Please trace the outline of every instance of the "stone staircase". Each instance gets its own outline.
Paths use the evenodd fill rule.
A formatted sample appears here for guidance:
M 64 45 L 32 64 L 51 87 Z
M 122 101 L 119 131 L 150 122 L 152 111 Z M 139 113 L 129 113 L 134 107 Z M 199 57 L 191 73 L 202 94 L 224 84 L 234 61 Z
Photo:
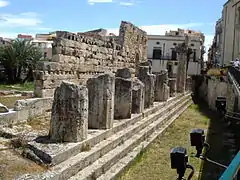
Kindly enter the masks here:
M 59 145 L 59 147 L 50 147 L 50 144 L 44 151 L 44 147 L 38 147 L 39 144 L 30 144 L 30 149 L 42 159 L 49 163 L 51 167 L 46 172 L 39 174 L 28 174 L 17 178 L 18 180 L 29 179 L 35 180 L 39 179 L 64 180 L 68 179 L 73 180 L 79 180 L 86 179 L 93 180 L 97 179 L 102 180 L 115 179 L 137 156 L 141 152 L 174 121 L 186 108 L 190 106 L 192 102 L 190 93 L 186 93 L 184 94 L 177 94 L 175 97 L 171 98 L 166 102 L 154 103 L 154 106 L 146 110 L 140 114 L 134 114 L 131 119 L 118 120 L 114 120 L 114 124 L 113 128 L 106 130 L 97 130 L 95 131 L 89 130 L 89 135 L 87 140 L 77 143 L 69 143 L 66 145 Z

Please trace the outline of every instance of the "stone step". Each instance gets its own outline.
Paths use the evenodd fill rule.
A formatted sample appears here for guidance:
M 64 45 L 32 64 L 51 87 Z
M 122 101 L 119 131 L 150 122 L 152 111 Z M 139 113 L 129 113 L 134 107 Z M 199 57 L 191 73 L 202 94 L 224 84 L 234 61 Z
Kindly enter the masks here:
M 106 140 L 113 135 L 140 121 L 145 117 L 145 118 L 160 110 L 161 108 L 165 107 L 170 104 L 177 101 L 178 100 L 185 97 L 183 94 L 178 94 L 177 96 L 170 99 L 166 102 L 157 103 L 153 103 L 156 104 L 151 108 L 147 109 L 141 114 L 133 114 L 131 119 L 115 120 L 114 119 L 114 124 L 113 128 L 105 130 L 89 130 L 89 134 L 87 140 L 80 142 L 76 143 L 48 144 L 46 146 L 46 143 L 41 143 L 34 141 L 29 142 L 28 144 L 31 150 L 41 159 L 46 163 L 52 165 L 50 166 L 54 166 L 57 165 L 78 154 L 86 149 L 85 147 L 88 146 L 88 148 L 94 147 L 97 144 L 105 140 Z
M 118 146 L 122 144 L 128 139 L 132 137 L 132 136 L 148 126 L 153 122 L 160 118 L 162 116 L 169 114 L 169 111 L 175 107 L 182 102 L 187 100 L 190 98 L 190 94 L 185 94 L 187 95 L 182 96 L 174 101 L 168 103 L 158 111 L 153 114 L 148 116 L 143 119 L 138 121 L 134 125 L 128 126 L 124 129 L 113 135 L 107 139 L 102 141 L 94 146 L 91 150 L 86 152 L 82 152 L 57 165 L 53 167 L 48 171 L 44 173 L 36 175 L 31 175 L 27 177 L 23 176 L 17 179 L 67 179 L 73 176 L 86 167 L 90 165 L 110 151 Z
M 174 116 L 179 110 L 185 108 L 183 107 L 188 107 L 189 101 L 189 99 L 185 99 L 182 103 L 175 106 L 172 110 L 165 114 L 161 117 L 144 128 L 127 140 L 120 145 L 115 148 L 97 160 L 92 164 L 81 171 L 74 176 L 69 179 L 72 180 L 86 180 L 95 179 L 97 178 L 106 172 L 117 163 L 134 149 L 143 143 L 140 142 L 143 142 L 148 141 L 148 137 L 155 133 L 153 132 L 164 125 L 164 128 L 169 121 L 173 122 L 171 120 Z
M 133 125 L 128 127 L 121 131 L 111 136 L 109 139 L 105 140 L 98 144 L 93 147 L 90 151 L 86 152 L 82 152 L 75 156 L 70 158 L 66 161 L 58 165 L 53 167 L 51 172 L 50 173 L 51 175 L 54 171 L 54 175 L 50 178 L 63 179 L 67 179 L 73 176 L 86 167 L 90 165 L 110 151 L 124 143 L 127 139 L 131 138 L 132 136 L 148 126 L 153 122 L 160 118 L 161 116 L 165 116 L 169 114 L 169 112 L 182 102 L 184 101 L 184 102 L 190 98 L 190 94 L 188 94 L 162 108 L 162 109 L 155 113 L 137 122 Z M 44 175 L 44 178 L 49 176 L 49 172 Z
M 179 109 L 177 113 L 171 118 L 162 126 L 150 135 L 147 139 L 143 141 L 135 148 L 129 153 L 121 159 L 103 174 L 99 177 L 98 176 L 97 180 L 113 180 L 117 179 L 118 176 L 128 168 L 138 155 L 142 152 L 158 137 L 168 128 L 171 123 L 181 115 L 192 103 L 192 101 L 190 101 L 180 109 Z M 73 177 L 71 180 L 72 180 L 75 178 Z

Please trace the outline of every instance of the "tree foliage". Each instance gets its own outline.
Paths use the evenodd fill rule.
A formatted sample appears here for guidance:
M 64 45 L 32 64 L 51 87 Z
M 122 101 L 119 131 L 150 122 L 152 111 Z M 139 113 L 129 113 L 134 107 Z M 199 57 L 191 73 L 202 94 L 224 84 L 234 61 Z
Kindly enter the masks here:
M 12 83 L 23 82 L 23 83 L 28 80 L 32 80 L 33 78 L 33 71 L 35 68 L 36 64 L 42 57 L 42 53 L 39 48 L 34 46 L 29 40 L 24 40 L 16 39 L 11 42 L 11 44 L 2 46 L 0 48 L 0 63 L 3 67 L 5 70 L 6 79 L 8 83 Z M 23 79 L 22 75 L 24 74 L 26 75 Z

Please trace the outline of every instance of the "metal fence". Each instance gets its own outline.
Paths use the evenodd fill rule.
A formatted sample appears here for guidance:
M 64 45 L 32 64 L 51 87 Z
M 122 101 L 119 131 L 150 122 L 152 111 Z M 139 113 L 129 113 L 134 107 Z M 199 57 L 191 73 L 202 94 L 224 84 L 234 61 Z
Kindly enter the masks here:
M 222 175 L 219 180 L 239 180 L 240 178 L 239 170 L 240 168 L 240 150 L 238 153 L 231 162 L 227 169 L 226 169 Z
M 240 68 L 233 67 L 229 67 L 228 71 L 229 71 L 234 78 L 235 80 L 238 84 L 239 86 L 240 84 Z

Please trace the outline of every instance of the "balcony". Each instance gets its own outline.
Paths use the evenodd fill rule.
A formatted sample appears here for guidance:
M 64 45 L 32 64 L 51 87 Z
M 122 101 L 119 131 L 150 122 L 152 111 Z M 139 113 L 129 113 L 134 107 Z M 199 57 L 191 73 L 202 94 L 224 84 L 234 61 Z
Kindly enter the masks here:
M 149 60 L 166 60 L 177 61 L 177 58 L 172 58 L 172 56 L 161 56 L 160 58 L 156 58 L 148 57 Z

